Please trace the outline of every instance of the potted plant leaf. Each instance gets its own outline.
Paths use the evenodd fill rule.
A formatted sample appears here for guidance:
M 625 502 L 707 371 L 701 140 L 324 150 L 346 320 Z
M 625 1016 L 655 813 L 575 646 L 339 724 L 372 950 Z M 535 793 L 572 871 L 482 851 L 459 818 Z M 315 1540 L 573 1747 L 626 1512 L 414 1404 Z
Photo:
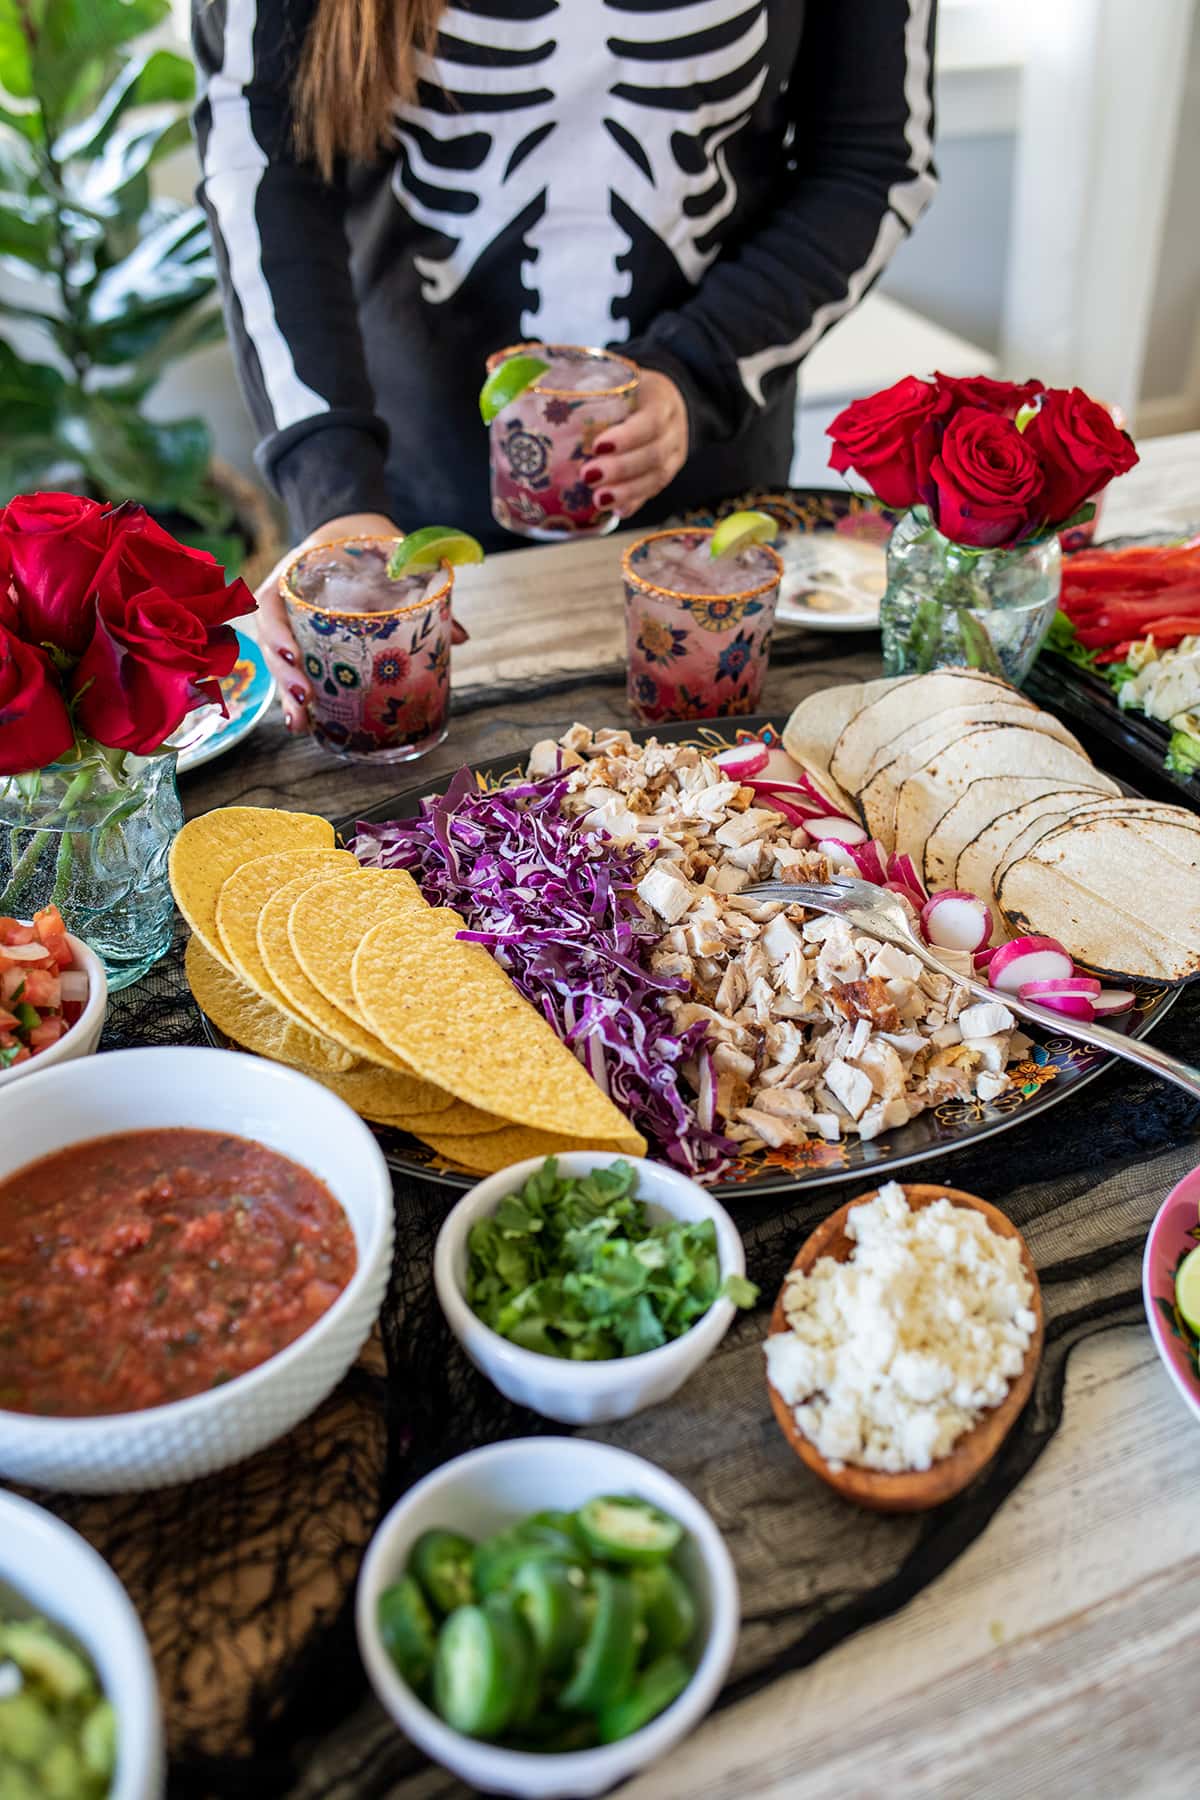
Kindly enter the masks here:
M 223 336 L 211 244 L 201 209 L 153 193 L 154 165 L 186 143 L 194 77 L 189 58 L 144 38 L 170 15 L 170 0 L 0 0 L 0 500 L 26 489 L 69 489 L 102 501 L 139 500 L 175 535 L 210 551 L 232 571 L 242 566 L 249 536 L 271 519 L 255 489 L 214 463 L 209 428 L 200 416 L 163 421 L 146 416 L 146 398 L 170 364 Z

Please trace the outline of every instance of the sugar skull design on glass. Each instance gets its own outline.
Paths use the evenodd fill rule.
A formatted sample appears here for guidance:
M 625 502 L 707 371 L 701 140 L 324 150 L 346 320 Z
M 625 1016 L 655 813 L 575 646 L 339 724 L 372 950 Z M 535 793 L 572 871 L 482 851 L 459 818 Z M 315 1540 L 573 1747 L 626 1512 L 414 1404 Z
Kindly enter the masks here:
M 711 530 L 689 529 L 655 532 L 631 545 L 623 557 L 628 655 L 628 701 L 635 718 L 645 722 L 750 714 L 758 709 L 766 669 L 783 564 L 773 548 L 755 544 L 719 557 L 710 555 Z
M 394 539 L 361 537 L 318 546 L 299 555 L 281 577 L 281 593 L 313 692 L 311 719 L 315 741 L 346 759 L 387 763 L 411 760 L 426 754 L 445 738 L 449 707 L 453 571 L 449 565 L 392 580 L 386 570 Z
M 637 365 L 614 353 L 584 347 L 530 343 L 497 352 L 487 361 L 489 373 L 516 354 L 537 356 L 549 364 L 548 370 L 499 412 L 489 427 L 493 515 L 503 528 L 534 539 L 555 540 L 575 535 L 599 535 L 614 529 L 618 515 L 598 506 L 596 490 L 583 479 L 583 472 L 603 431 L 621 422 L 636 405 L 638 381 Z

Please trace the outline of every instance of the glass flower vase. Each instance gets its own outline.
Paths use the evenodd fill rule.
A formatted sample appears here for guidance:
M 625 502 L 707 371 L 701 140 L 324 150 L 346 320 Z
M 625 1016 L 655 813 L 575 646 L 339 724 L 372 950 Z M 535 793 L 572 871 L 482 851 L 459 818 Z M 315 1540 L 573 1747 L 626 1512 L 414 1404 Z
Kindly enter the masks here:
M 976 668 L 1020 686 L 1030 671 L 1057 608 L 1061 574 L 1061 548 L 1055 533 L 1013 547 L 982 550 L 960 545 L 945 537 L 920 511 L 912 511 L 899 520 L 888 546 L 887 587 L 880 609 L 885 674 L 891 676 L 949 666 Z
M 121 989 L 141 977 L 171 946 L 174 908 L 166 870 L 171 842 L 183 823 L 173 750 L 142 757 L 96 748 L 73 759 L 0 780 L 0 914 L 27 919 L 39 908 L 54 902 L 59 907 L 69 930 L 87 942 L 104 961 L 110 988 Z

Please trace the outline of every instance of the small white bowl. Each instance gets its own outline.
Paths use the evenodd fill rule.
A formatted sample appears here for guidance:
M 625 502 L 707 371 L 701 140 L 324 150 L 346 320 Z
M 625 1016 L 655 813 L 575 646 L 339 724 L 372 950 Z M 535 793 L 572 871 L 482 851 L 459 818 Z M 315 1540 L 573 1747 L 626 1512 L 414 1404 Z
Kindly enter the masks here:
M 148 1048 L 109 1053 L 36 1074 L 10 1099 L 0 1100 L 0 1180 L 34 1160 L 92 1138 L 141 1129 L 184 1127 L 225 1131 L 256 1141 L 301 1164 L 324 1182 L 344 1211 L 355 1238 L 358 1265 L 347 1286 L 324 1315 L 296 1340 L 261 1365 L 209 1392 L 141 1411 L 94 1417 L 50 1418 L 0 1409 L 0 1477 L 75 1492 L 134 1491 L 190 1480 L 244 1459 L 288 1432 L 323 1401 L 347 1371 L 376 1321 L 390 1271 L 394 1228 L 390 1174 L 374 1136 L 347 1104 L 297 1071 L 248 1055 L 211 1048 Z
M 702 1720 L 719 1692 L 736 1648 L 740 1608 L 737 1581 L 731 1558 L 712 1519 L 691 1493 L 665 1471 L 621 1448 L 578 1438 L 547 1437 L 512 1440 L 478 1449 L 449 1462 L 415 1485 L 387 1514 L 368 1549 L 359 1578 L 355 1613 L 359 1648 L 376 1696 L 398 1725 L 423 1750 L 475 1789 L 533 1800 L 599 1795 L 667 1752 Z M 700 1655 L 693 1678 L 679 1698 L 646 1726 L 617 1743 L 581 1751 L 545 1755 L 501 1748 L 457 1733 L 419 1699 L 398 1674 L 380 1638 L 376 1624 L 379 1595 L 403 1574 L 413 1542 L 425 1530 L 442 1526 L 480 1540 L 540 1509 L 576 1510 L 595 1495 L 634 1494 L 675 1517 L 689 1534 L 682 1567 L 697 1600 Z
M 164 1790 L 164 1751 L 158 1694 L 151 1656 L 138 1617 L 124 1589 L 108 1565 L 84 1539 L 48 1512 L 17 1496 L 0 1492 L 0 1580 L 19 1601 L 78 1639 L 95 1665 L 103 1691 L 117 1716 L 117 1764 L 109 1800 L 157 1800 Z
M 628 1417 L 671 1396 L 701 1366 L 725 1335 L 737 1311 L 731 1300 L 719 1299 L 683 1336 L 647 1353 L 595 1362 L 565 1360 L 527 1350 L 492 1331 L 473 1311 L 465 1298 L 469 1233 L 477 1219 L 492 1214 L 503 1197 L 519 1190 L 544 1159 L 533 1157 L 489 1177 L 468 1192 L 448 1215 L 438 1236 L 434 1261 L 435 1288 L 445 1317 L 472 1362 L 508 1398 L 558 1422 L 592 1424 Z M 689 1222 L 712 1218 L 716 1229 L 721 1277 L 745 1274 L 744 1247 L 731 1217 L 709 1192 L 679 1172 L 646 1159 L 626 1158 L 638 1172 L 637 1192 L 654 1220 L 670 1216 Z M 611 1153 L 581 1152 L 562 1153 L 557 1159 L 561 1171 L 577 1176 L 619 1160 Z
M 88 997 L 80 1017 L 55 1043 L 24 1062 L 0 1072 L 0 1094 L 16 1080 L 78 1058 L 92 1055 L 97 1049 L 105 1018 L 107 1005 L 107 981 L 104 966 L 98 955 L 82 940 L 68 933 L 68 940 L 76 965 L 88 975 Z

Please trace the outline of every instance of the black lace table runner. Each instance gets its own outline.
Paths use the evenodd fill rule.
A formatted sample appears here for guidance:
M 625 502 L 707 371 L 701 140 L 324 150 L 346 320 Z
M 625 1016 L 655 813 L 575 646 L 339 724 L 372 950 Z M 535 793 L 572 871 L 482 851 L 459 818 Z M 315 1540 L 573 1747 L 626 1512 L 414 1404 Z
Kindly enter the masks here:
M 353 1585 L 363 1550 L 381 1515 L 410 1484 L 446 1458 L 496 1438 L 562 1430 L 505 1401 L 464 1359 L 441 1316 L 430 1279 L 434 1239 L 454 1195 L 430 1182 L 397 1185 L 397 1253 L 379 1332 L 337 1393 L 294 1433 L 249 1462 L 182 1489 L 98 1499 L 51 1496 L 47 1502 L 93 1541 L 125 1581 L 149 1635 L 160 1679 L 171 1754 L 171 1795 L 229 1800 L 369 1800 L 430 1792 L 424 1759 L 374 1707 L 363 1704 L 366 1688 L 353 1637 Z M 1058 1428 L 1069 1352 L 1089 1335 L 1141 1323 L 1140 1258 L 1147 1227 L 1166 1190 L 1195 1161 L 1200 1109 L 1179 1091 L 1117 1066 L 1049 1116 L 905 1172 L 907 1180 L 948 1181 L 998 1202 L 1024 1231 L 1039 1267 L 1047 1314 L 1046 1353 L 1032 1400 L 997 1460 L 966 1492 L 931 1515 L 895 1519 L 862 1513 L 838 1500 L 799 1464 L 775 1426 L 766 1394 L 761 1343 L 774 1295 L 802 1237 L 856 1186 L 823 1187 L 807 1197 L 734 1197 L 731 1208 L 746 1239 L 749 1273 L 763 1291 L 758 1311 L 740 1318 L 708 1365 L 669 1404 L 591 1433 L 660 1462 L 698 1494 L 726 1536 L 742 1583 L 743 1627 L 723 1705 L 757 1691 L 903 1606 L 970 1546 Z M 104 1048 L 205 1041 L 177 950 L 146 979 L 111 1002 Z M 1155 1033 L 1155 1042 L 1193 1060 L 1200 1026 L 1200 991 L 1185 995 Z M 446 1776 L 438 1794 L 465 1792 Z

